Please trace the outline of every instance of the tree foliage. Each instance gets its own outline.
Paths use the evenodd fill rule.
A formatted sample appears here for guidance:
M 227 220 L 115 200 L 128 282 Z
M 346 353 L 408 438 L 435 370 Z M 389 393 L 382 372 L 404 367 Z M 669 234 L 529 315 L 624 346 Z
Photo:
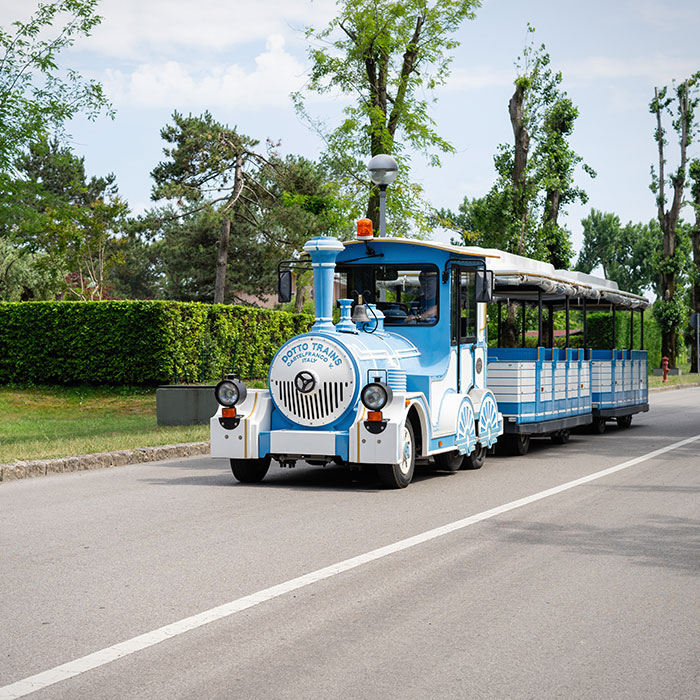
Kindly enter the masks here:
M 328 142 L 325 160 L 331 162 L 348 189 L 367 202 L 367 214 L 378 227 L 378 191 L 373 187 L 367 200 L 368 179 L 365 168 L 369 156 L 385 153 L 395 155 L 401 164 L 399 179 L 392 187 L 389 205 L 395 223 L 403 218 L 426 226 L 425 217 L 418 211 L 421 190 L 408 179 L 410 148 L 429 155 L 433 164 L 439 164 L 438 152 L 453 152 L 453 147 L 438 134 L 429 112 L 429 95 L 447 79 L 452 53 L 459 44 L 453 35 L 464 20 L 473 18 L 475 9 L 480 6 L 480 0 L 340 0 L 338 15 L 322 31 L 307 27 L 307 38 L 313 43 L 309 50 L 312 66 L 308 89 L 320 93 L 336 91 L 351 98 L 352 102 L 344 110 L 344 119 L 340 125 L 329 131 L 319 122 L 314 123 Z M 295 97 L 298 110 L 307 117 L 302 96 L 298 93 Z
M 579 164 L 592 177 L 595 173 L 570 146 L 569 141 L 579 111 L 561 87 L 562 75 L 551 68 L 549 55 L 544 46 L 529 44 L 516 62 L 517 75 L 514 92 L 508 106 L 513 133 L 513 143 L 499 145 L 494 161 L 497 178 L 493 187 L 484 197 L 464 200 L 456 213 L 446 210 L 439 212 L 440 222 L 459 233 L 465 243 L 492 247 L 550 262 L 559 268 L 568 267 L 573 252 L 569 232 L 560 224 L 560 215 L 568 203 L 587 200 L 586 193 L 575 184 L 574 178 Z
M 100 84 L 94 81 L 85 81 L 77 71 L 60 68 L 57 58 L 61 51 L 73 45 L 79 37 L 88 36 L 101 19 L 96 13 L 97 0 L 56 0 L 39 5 L 27 21 L 14 21 L 10 29 L 0 28 L 0 172 L 6 173 L 13 170 L 17 158 L 23 154 L 28 145 L 52 133 L 61 133 L 66 122 L 80 112 L 93 119 L 104 110 L 111 115 L 111 109 Z
M 166 157 L 152 172 L 155 183 L 152 196 L 156 200 L 169 200 L 168 204 L 151 212 L 141 224 L 157 239 L 156 252 L 164 273 L 164 293 L 169 298 L 223 301 L 225 292 L 229 299 L 240 300 L 242 294 L 263 297 L 274 290 L 276 264 L 281 260 L 298 256 L 305 241 L 312 235 L 341 234 L 350 229 L 347 203 L 340 197 L 320 165 L 293 156 L 281 157 L 270 141 L 265 156 L 256 150 L 258 142 L 215 120 L 208 112 L 198 117 L 184 117 L 176 112 L 173 116 L 173 123 L 160 131 L 169 146 L 164 149 Z
M 659 296 L 654 311 L 662 330 L 662 353 L 669 357 L 669 365 L 675 368 L 678 328 L 683 316 L 682 288 L 678 285 L 685 259 L 677 253 L 679 222 L 685 194 L 687 173 L 687 151 L 697 135 L 698 126 L 695 121 L 695 111 L 700 100 L 700 71 L 680 84 L 674 84 L 670 90 L 667 86 L 656 90 L 648 110 L 654 115 L 656 123 L 654 135 L 658 150 L 658 170 L 652 166 L 650 187 L 656 196 L 657 214 L 663 238 L 663 258 L 659 267 Z M 663 121 L 669 119 L 677 138 L 679 151 L 678 167 L 667 174 L 667 131 Z M 673 197 L 669 203 L 666 193 L 668 186 L 673 190 Z
M 629 222 L 623 227 L 617 215 L 592 209 L 589 215 L 582 220 L 583 232 L 583 243 L 577 262 L 576 269 L 586 273 L 591 273 L 593 269 L 600 265 L 606 278 L 617 282 L 620 288 L 636 294 L 642 294 L 657 282 L 657 274 L 656 261 L 660 253 L 660 234 L 658 223 L 654 220 L 647 224 Z
M 12 180 L 13 206 L 3 208 L 2 231 L 7 239 L 13 241 L 19 252 L 35 254 L 33 259 L 38 271 L 43 270 L 50 279 L 58 273 L 63 281 L 63 291 L 73 298 L 86 299 L 101 299 L 105 297 L 107 276 L 110 268 L 120 262 L 115 242 L 124 227 L 129 205 L 118 195 L 114 174 L 87 179 L 83 158 L 77 157 L 56 138 L 50 140 L 42 139 L 30 144 L 28 152 L 17 158 L 17 177 Z
M 180 210 L 175 217 L 190 216 L 206 210 L 217 218 L 220 229 L 215 271 L 214 302 L 219 304 L 224 301 L 233 210 L 241 197 L 251 198 L 256 181 L 250 171 L 264 159 L 254 149 L 258 142 L 215 120 L 208 111 L 200 116 L 184 116 L 176 111 L 171 115 L 174 123 L 161 128 L 161 137 L 170 145 L 163 148 L 166 159 L 158 164 L 151 173 L 155 183 L 152 192 L 152 200 L 175 200 Z

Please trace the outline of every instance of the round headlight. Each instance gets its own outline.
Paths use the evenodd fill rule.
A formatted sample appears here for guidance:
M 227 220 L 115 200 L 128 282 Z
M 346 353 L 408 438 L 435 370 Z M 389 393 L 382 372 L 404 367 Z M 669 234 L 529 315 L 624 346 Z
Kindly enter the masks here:
M 389 386 L 383 383 L 376 382 L 368 384 L 364 387 L 361 393 L 361 401 L 368 410 L 375 411 L 380 411 L 392 400 L 392 392 Z
M 218 403 L 225 407 L 232 407 L 246 398 L 247 393 L 245 385 L 239 380 L 235 379 L 224 379 L 215 386 L 215 396 Z

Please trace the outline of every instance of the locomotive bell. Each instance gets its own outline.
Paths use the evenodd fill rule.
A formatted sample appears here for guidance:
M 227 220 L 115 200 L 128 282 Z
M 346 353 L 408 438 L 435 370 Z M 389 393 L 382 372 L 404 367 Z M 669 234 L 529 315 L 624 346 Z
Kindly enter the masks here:
M 366 309 L 366 305 L 358 303 L 355 307 L 352 314 L 352 321 L 355 323 L 369 323 L 371 319 L 369 317 Z

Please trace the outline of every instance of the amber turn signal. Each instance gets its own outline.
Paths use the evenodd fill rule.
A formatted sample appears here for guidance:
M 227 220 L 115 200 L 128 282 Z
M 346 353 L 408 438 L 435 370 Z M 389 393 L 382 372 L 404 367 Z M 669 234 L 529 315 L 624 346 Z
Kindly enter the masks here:
M 380 411 L 369 411 L 368 414 L 368 420 L 371 421 L 381 421 L 383 417 L 382 416 L 382 412 Z
M 235 418 L 236 416 L 236 409 L 235 407 L 232 407 L 228 408 L 222 408 L 222 417 L 225 418 Z

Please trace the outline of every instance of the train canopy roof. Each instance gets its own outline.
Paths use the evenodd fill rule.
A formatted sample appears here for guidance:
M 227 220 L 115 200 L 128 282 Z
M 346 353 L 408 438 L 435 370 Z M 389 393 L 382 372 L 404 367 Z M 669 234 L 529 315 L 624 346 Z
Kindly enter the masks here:
M 557 269 L 551 264 L 495 249 L 475 246 L 462 246 L 404 238 L 371 238 L 368 243 L 389 243 L 418 245 L 438 249 L 453 259 L 474 257 L 483 258 L 488 269 L 494 271 L 496 300 L 529 301 L 536 302 L 541 297 L 543 302 L 557 306 L 565 303 L 567 296 L 572 301 L 586 301 L 586 307 L 608 307 L 612 305 L 622 308 L 642 310 L 650 306 L 649 299 L 620 289 L 615 281 L 583 273 Z M 363 242 L 353 241 L 350 244 Z

